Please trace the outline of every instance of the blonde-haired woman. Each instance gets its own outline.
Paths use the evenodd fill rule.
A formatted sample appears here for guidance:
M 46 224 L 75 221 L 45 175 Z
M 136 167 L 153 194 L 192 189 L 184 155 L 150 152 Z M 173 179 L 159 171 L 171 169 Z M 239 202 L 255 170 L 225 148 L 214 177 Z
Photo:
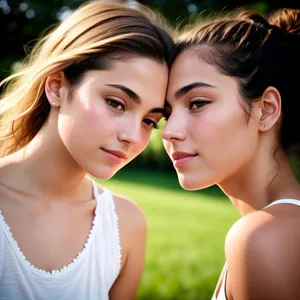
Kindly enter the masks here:
M 87 172 L 98 179 L 107 179 L 139 154 L 147 145 L 151 132 L 162 116 L 168 77 L 168 63 L 174 44 L 168 33 L 147 14 L 118 3 L 96 1 L 82 6 L 37 44 L 21 72 L 6 79 L 4 83 L 8 85 L 0 102 L 1 124 L 0 195 L 0 299 L 134 299 L 144 263 L 146 225 L 143 214 L 134 204 L 124 198 L 98 186 L 86 176 Z

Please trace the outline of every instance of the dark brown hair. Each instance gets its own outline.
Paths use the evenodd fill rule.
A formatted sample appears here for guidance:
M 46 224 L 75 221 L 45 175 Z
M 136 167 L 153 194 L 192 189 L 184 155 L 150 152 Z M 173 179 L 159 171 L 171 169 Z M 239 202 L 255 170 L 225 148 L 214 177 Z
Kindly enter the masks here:
M 300 141 L 299 126 L 300 98 L 298 90 L 300 86 L 300 10 L 294 9 L 280 9 L 265 17 L 257 13 L 249 11 L 243 11 L 227 17 L 217 19 L 193 28 L 180 36 L 177 43 L 178 47 L 178 54 L 186 49 L 194 47 L 199 53 L 199 58 L 215 66 L 224 74 L 234 77 L 239 84 L 239 90 L 243 100 L 248 104 L 249 111 L 251 111 L 251 102 L 258 100 L 269 86 L 275 87 L 280 93 L 282 100 L 282 121 L 280 131 L 280 145 L 287 154 L 296 154 L 300 158 Z

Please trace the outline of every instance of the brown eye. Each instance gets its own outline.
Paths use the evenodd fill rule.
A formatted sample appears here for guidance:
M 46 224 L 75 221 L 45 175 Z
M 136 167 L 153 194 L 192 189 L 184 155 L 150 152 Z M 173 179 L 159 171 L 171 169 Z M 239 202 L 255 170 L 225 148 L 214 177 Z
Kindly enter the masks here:
M 107 98 L 109 99 L 105 99 L 108 105 L 115 109 L 121 110 L 125 111 L 125 108 L 123 104 L 118 101 L 114 100 L 115 99 L 111 99 Z
M 190 109 L 197 109 L 205 105 L 210 103 L 209 101 L 199 100 L 195 101 L 194 101 L 190 103 Z
M 145 119 L 142 121 L 150 127 L 155 128 L 153 129 L 158 129 L 158 127 L 157 123 L 149 119 Z

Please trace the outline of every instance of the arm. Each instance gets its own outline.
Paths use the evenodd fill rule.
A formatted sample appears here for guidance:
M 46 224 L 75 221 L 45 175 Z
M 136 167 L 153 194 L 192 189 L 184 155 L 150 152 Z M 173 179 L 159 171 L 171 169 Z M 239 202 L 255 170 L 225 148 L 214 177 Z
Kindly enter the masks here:
M 110 300 L 135 300 L 136 292 L 142 273 L 145 259 L 146 241 L 146 220 L 141 210 L 128 200 L 119 198 L 115 200 L 117 212 L 119 216 L 119 224 L 122 252 L 122 264 L 120 273 L 110 292 Z
M 230 298 L 236 300 L 279 300 L 298 299 L 300 294 L 300 287 L 298 281 L 300 274 L 299 240 L 300 236 L 297 222 L 293 224 L 289 218 L 276 217 L 266 212 L 256 212 L 243 218 L 235 227 L 231 232 L 226 242 L 226 253 L 228 265 L 228 272 L 227 291 Z

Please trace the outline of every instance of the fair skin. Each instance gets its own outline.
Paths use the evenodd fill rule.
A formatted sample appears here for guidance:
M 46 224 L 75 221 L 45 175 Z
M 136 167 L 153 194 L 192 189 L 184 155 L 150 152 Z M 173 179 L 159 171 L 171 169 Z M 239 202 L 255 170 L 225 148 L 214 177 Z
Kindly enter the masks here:
M 299 249 L 300 245 L 299 208 L 286 204 L 278 205 L 264 209 L 269 204 L 278 199 L 287 198 L 300 199 L 300 187 L 290 168 L 286 157 L 280 146 L 277 138 L 281 115 L 281 98 L 279 92 L 273 87 L 268 87 L 260 99 L 252 105 L 251 117 L 247 118 L 245 105 L 239 93 L 238 84 L 234 78 L 224 75 L 215 67 L 200 59 L 196 49 L 188 49 L 179 54 L 171 69 L 167 98 L 167 112 L 168 120 L 163 130 L 164 144 L 178 174 L 179 181 L 183 188 L 190 190 L 196 190 L 217 184 L 231 200 L 243 217 L 229 231 L 226 239 L 225 250 L 228 274 L 226 282 L 226 292 L 228 300 L 273 300 L 296 299 L 300 293 L 300 288 L 297 282 L 300 275 Z M 216 289 L 218 294 L 223 275 Z M 277 147 L 276 157 L 274 160 L 274 151 Z
M 36 268 L 48 271 L 59 269 L 69 264 L 82 249 L 92 225 L 96 202 L 93 196 L 91 182 L 86 176 L 87 173 L 99 179 L 108 179 L 145 149 L 154 125 L 161 119 L 168 79 L 168 69 L 166 65 L 147 58 L 133 57 L 114 62 L 108 70 L 95 70 L 87 72 L 80 83 L 73 91 L 71 99 L 68 99 L 69 85 L 62 72 L 48 77 L 44 90 L 51 105 L 49 117 L 43 127 L 29 144 L 21 150 L 0 160 L 0 206 L 4 217 L 14 237 L 25 256 Z M 122 253 L 121 270 L 117 279 L 110 292 L 110 299 L 118 299 L 131 300 L 135 298 L 136 291 L 142 272 L 145 255 L 146 225 L 145 219 L 139 208 L 130 201 L 119 195 L 114 195 L 119 224 Z

